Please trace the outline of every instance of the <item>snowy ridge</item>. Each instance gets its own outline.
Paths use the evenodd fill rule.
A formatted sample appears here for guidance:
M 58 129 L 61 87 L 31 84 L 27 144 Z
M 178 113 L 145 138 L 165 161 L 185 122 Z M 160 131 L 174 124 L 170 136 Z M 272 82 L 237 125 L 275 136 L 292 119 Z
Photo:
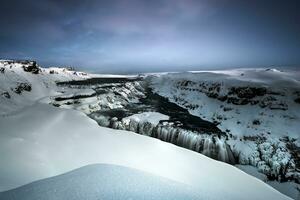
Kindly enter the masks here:
M 76 80 L 88 78 L 91 76 L 83 72 L 77 72 L 64 68 L 42 68 L 38 66 L 35 62 L 31 61 L 22 61 L 17 62 L 9 60 L 0 60 L 0 97 L 1 103 L 0 108 L 0 114 L 6 114 L 11 112 L 15 112 L 25 106 L 30 105 L 35 101 L 50 95 L 57 95 L 57 91 L 56 82 L 60 81 Z M 25 85 L 28 89 L 23 89 Z
M 169 118 L 169 116 L 164 115 L 160 113 L 154 112 L 146 112 L 138 114 L 137 114 L 129 116 L 130 117 L 123 118 L 123 120 L 129 122 L 131 120 L 133 120 L 137 122 L 148 122 L 154 125 L 156 125 L 162 120 L 168 120 Z
M 116 199 L 114 200 L 133 199 L 149 200 L 152 199 L 179 199 L 205 199 L 209 198 L 209 194 L 203 195 L 199 195 L 200 192 L 187 185 L 173 181 L 134 169 L 114 165 L 100 164 L 94 164 L 54 177 L 35 182 L 7 192 L 0 193 L 0 199 L 3 200 L 20 200 L 18 199 L 27 200 L 53 200 L 64 199 L 81 200 Z
M 197 189 L 204 191 L 203 195 L 209 194 L 210 198 L 237 199 L 266 199 L 289 199 L 277 191 L 254 178 L 227 164 L 216 161 L 202 155 L 158 140 L 124 131 L 120 131 L 99 127 L 94 121 L 77 111 L 56 108 L 45 104 L 36 104 L 15 115 L 0 119 L 0 127 L 5 127 L 5 131 L 0 133 L 0 152 L 3 156 L 0 171 L 1 189 L 5 190 L 48 177 L 55 176 L 86 165 L 98 163 L 114 164 L 141 170 L 147 172 L 192 186 Z

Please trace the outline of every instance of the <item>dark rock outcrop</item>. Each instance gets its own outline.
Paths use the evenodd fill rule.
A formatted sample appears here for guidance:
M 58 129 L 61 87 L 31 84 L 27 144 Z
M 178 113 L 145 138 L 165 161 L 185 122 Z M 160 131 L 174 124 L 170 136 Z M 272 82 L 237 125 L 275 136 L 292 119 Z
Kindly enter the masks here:
M 34 74 L 38 74 L 40 71 L 40 69 L 37 65 L 35 61 L 24 61 L 26 62 L 21 62 L 23 65 L 24 63 L 23 67 L 24 71 L 33 73 Z
M 231 104 L 238 105 L 245 105 L 249 104 L 254 105 L 258 104 L 260 102 L 260 98 L 257 97 L 262 97 L 269 93 L 269 92 L 266 87 L 255 87 L 251 86 L 235 87 L 231 87 L 227 90 L 229 91 L 224 91 L 224 89 L 222 93 L 223 84 L 222 82 L 218 83 L 219 82 L 210 83 L 212 82 L 203 82 L 197 83 L 192 81 L 186 80 L 181 80 L 183 81 L 178 81 L 176 87 L 181 90 L 192 91 L 203 93 L 208 97 L 224 102 L 226 101 Z M 285 109 L 285 106 L 276 106 L 272 108 L 273 109 Z M 175 98 L 176 102 L 178 101 Z M 269 108 L 271 109 L 271 106 Z
M 67 96 L 55 97 L 55 101 L 60 101 L 71 100 L 75 100 L 84 98 L 88 98 L 96 96 L 96 93 L 93 93 L 89 94 L 80 94 L 67 97 L 69 96 Z
M 252 124 L 253 122 L 253 125 L 260 125 L 261 123 L 258 119 L 254 119 L 256 120 L 253 120 Z
M 286 110 L 288 109 L 288 105 L 285 102 L 279 101 L 273 96 L 268 96 L 264 97 L 259 103 L 259 105 L 262 109 L 263 108 L 267 107 L 273 110 Z
M 257 96 L 262 96 L 266 94 L 267 92 L 266 88 L 262 87 L 257 88 L 255 87 L 231 87 L 229 93 L 227 94 L 235 94 L 240 98 L 252 99 L 253 98 Z
M 10 94 L 6 91 L 4 92 L 2 92 L 1 96 L 6 97 L 4 98 L 10 99 L 11 98 Z
M 31 84 L 27 83 L 18 83 L 17 87 L 13 89 L 14 92 L 18 94 L 20 94 L 24 91 L 28 91 L 28 92 L 32 90 Z
M 247 99 L 245 98 L 232 97 L 228 97 L 227 99 L 227 103 L 231 103 L 235 105 L 245 105 L 251 102 Z

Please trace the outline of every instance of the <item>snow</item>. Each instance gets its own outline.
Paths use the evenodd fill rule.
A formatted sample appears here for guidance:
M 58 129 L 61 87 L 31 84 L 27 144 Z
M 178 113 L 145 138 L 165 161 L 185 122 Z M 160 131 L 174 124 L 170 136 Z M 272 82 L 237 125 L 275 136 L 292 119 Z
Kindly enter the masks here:
M 282 183 L 275 181 L 269 181 L 266 183 L 282 193 L 286 195 L 288 195 L 292 198 L 296 200 L 299 200 L 300 198 L 300 192 L 299 194 L 300 189 L 299 184 L 297 184 L 293 182 L 286 182 Z
M 73 72 L 65 69 L 56 68 L 46 69 L 40 68 L 41 72 L 37 74 L 25 72 L 20 64 L 16 63 L 8 65 L 4 62 L 0 62 L 5 68 L 4 74 L 0 74 L 0 91 L 8 91 L 11 95 L 11 99 L 1 96 L 0 113 L 0 153 L 1 157 L 0 172 L 0 191 L 8 190 L 39 180 L 55 176 L 89 165 L 98 163 L 116 165 L 140 171 L 171 180 L 175 184 L 185 184 L 200 192 L 197 198 L 210 199 L 290 199 L 261 181 L 243 172 L 228 164 L 216 161 L 198 153 L 190 151 L 162 141 L 123 130 L 117 130 L 101 127 L 93 120 L 87 117 L 84 113 L 79 111 L 54 107 L 48 104 L 50 97 L 62 94 L 55 85 L 55 81 L 68 81 L 66 80 L 89 78 L 89 74 Z M 10 90 L 17 82 L 25 82 L 32 85 L 32 92 L 25 91 L 20 94 L 16 94 Z M 147 117 L 153 122 L 155 116 L 159 118 L 164 118 L 164 116 L 152 113 Z M 93 173 L 93 169 L 88 167 L 82 170 L 89 169 L 86 173 Z M 63 90 L 68 95 L 68 88 Z M 71 172 L 75 178 L 77 177 L 76 173 Z M 29 190 L 34 185 L 29 185 Z M 56 70 L 53 74 L 50 70 Z M 23 195 L 22 191 L 18 195 Z M 140 173 L 134 171 L 131 173 Z
M 297 184 L 293 182 L 285 182 L 281 183 L 277 181 L 268 181 L 266 176 L 263 174 L 258 172 L 257 168 L 247 165 L 236 165 L 237 167 L 243 171 L 247 172 L 246 173 L 258 178 L 282 193 L 287 195 L 296 200 L 300 199 L 300 193 L 299 195 L 300 186 Z
M 35 182 L 17 189 L 0 194 L 0 199 L 23 200 L 46 200 L 65 199 L 80 200 L 84 199 L 88 200 L 109 199 L 119 200 L 128 199 L 137 199 L 141 200 L 160 199 L 168 199 L 172 200 L 179 199 L 210 199 L 208 194 L 199 194 L 201 190 L 194 190 L 191 186 L 176 182 L 134 169 L 114 165 L 98 164 L 89 165 L 65 174 Z
M 128 121 L 133 120 L 138 123 L 149 122 L 154 125 L 155 125 L 159 124 L 160 120 L 168 120 L 169 118 L 169 116 L 156 112 L 142 112 L 144 113 L 135 114 L 131 116 L 127 117 L 123 119 L 125 121 L 130 120 Z
M 0 152 L 1 156 L 0 179 L 1 191 L 17 187 L 30 182 L 64 173 L 77 168 L 91 164 L 98 163 L 114 164 L 134 168 L 192 186 L 205 191 L 213 198 L 236 199 L 247 197 L 258 199 L 272 198 L 277 199 L 288 199 L 278 192 L 252 177 L 227 164 L 216 161 L 197 153 L 151 138 L 125 131 L 121 131 L 100 127 L 93 121 L 80 112 L 72 110 L 66 110 L 52 107 L 49 105 L 37 103 L 12 116 L 8 116 L 0 120 L 0 126 L 2 130 L 0 136 Z
M 248 174 L 249 174 L 265 182 L 267 181 L 267 179 L 266 175 L 263 174 L 258 172 L 257 168 L 249 165 L 236 165 L 237 168 L 240 169 Z

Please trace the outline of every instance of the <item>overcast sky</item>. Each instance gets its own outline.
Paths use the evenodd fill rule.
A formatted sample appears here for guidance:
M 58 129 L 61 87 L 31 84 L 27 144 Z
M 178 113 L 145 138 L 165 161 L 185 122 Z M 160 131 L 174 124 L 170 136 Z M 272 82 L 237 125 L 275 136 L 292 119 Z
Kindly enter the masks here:
M 169 71 L 231 67 L 294 66 L 300 66 L 300 0 L 174 0 L 2 0 L 0 7 L 0 58 L 33 59 L 46 66 L 59 65 L 69 65 L 99 72 L 114 72 L 124 73 L 128 72 Z

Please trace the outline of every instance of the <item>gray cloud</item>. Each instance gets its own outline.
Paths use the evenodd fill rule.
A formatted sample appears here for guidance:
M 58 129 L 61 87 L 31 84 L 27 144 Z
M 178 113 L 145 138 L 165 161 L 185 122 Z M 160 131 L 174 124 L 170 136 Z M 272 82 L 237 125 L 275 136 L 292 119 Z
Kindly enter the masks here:
M 241 67 L 269 65 L 296 65 L 300 63 L 300 58 L 296 52 L 300 52 L 300 42 L 298 38 L 300 34 L 298 9 L 300 4 L 296 1 L 276 1 L 200 0 L 87 0 L 42 0 L 38 1 L 28 0 L 5 0 L 2 4 L 0 10 L 0 44 L 0 58 L 28 58 L 35 59 L 46 65 L 73 65 L 92 70 L 107 72 L 152 71 L 182 70 L 202 68 L 225 67 Z

